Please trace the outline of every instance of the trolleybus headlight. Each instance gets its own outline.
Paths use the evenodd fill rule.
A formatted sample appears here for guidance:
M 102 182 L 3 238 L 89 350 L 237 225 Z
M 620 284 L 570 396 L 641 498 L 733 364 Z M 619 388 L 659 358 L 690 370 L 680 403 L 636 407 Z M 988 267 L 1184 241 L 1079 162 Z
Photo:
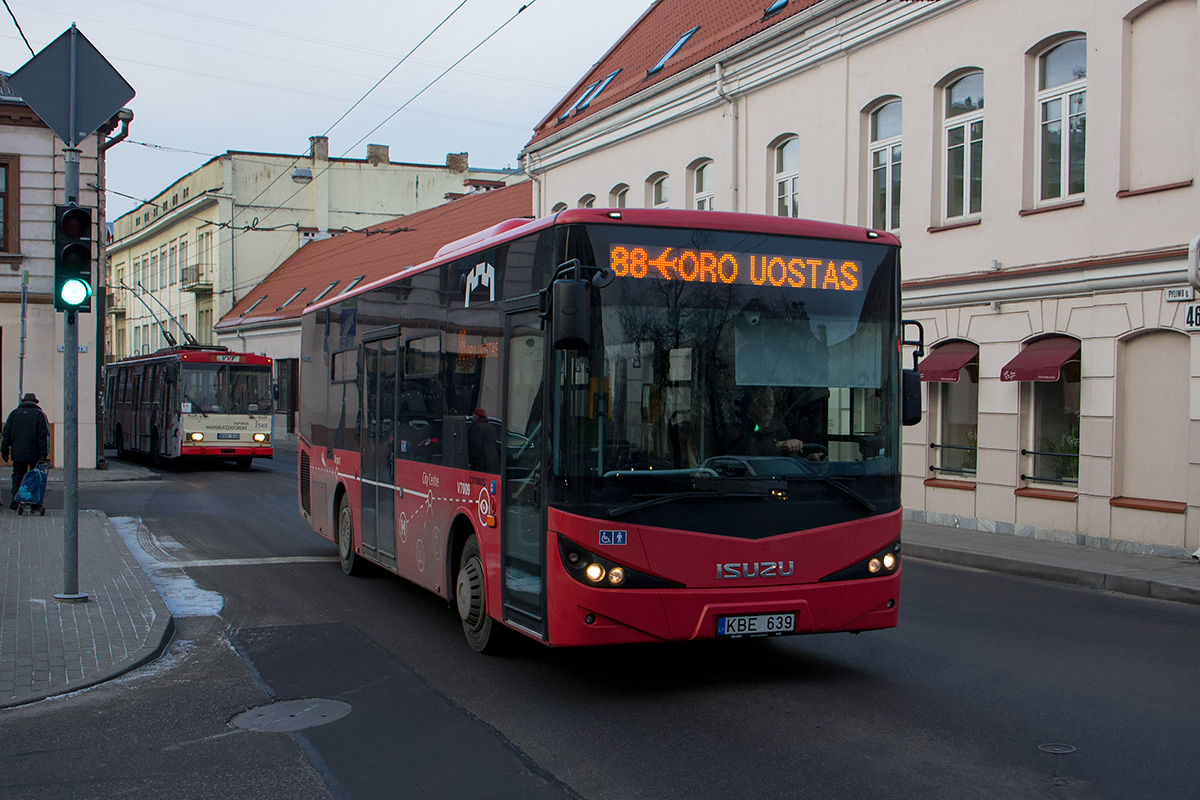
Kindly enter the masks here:
M 892 575 L 897 571 L 900 565 L 899 559 L 901 547 L 900 539 L 898 539 L 886 548 L 851 566 L 821 578 L 819 582 L 827 582 L 862 579 Z
M 262 443 L 269 440 L 269 434 L 258 432 L 259 433 L 254 433 L 252 438 L 256 442 Z
M 201 432 L 194 432 L 189 434 L 190 440 L 196 442 L 203 441 L 205 435 Z
M 614 586 L 619 586 L 625 581 L 625 571 L 620 567 L 614 567 L 609 571 L 608 578 L 608 582 Z
M 588 579 L 597 583 L 603 580 L 605 573 L 605 568 L 598 563 L 592 562 L 585 569 L 585 574 Z

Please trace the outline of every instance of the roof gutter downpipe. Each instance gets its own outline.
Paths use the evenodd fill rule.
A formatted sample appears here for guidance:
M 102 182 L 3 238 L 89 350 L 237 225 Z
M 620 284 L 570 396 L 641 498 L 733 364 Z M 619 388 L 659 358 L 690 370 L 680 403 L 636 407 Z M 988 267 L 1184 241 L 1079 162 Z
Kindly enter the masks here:
M 739 166 L 738 161 L 738 113 L 736 99 L 725 90 L 723 64 L 719 61 L 715 64 L 716 86 L 717 95 L 727 104 L 727 116 L 729 120 L 730 164 L 730 210 L 735 212 L 740 211 L 738 185 Z
M 524 174 L 533 182 L 532 205 L 535 218 L 540 218 L 543 213 L 541 207 L 541 178 L 537 173 L 533 166 L 534 156 L 532 152 L 529 152 L 525 155 L 523 167 Z

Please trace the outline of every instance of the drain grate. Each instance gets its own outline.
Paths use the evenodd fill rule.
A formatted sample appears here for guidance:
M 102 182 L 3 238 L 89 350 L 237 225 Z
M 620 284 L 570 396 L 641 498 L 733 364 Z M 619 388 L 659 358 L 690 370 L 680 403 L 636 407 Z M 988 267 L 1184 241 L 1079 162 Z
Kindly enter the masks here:
M 1055 743 L 1041 744 L 1038 749 L 1043 752 L 1059 755 L 1074 753 L 1076 749 L 1075 747 L 1067 744 Z
M 290 732 L 314 727 L 333 722 L 349 714 L 352 706 L 341 701 L 319 698 L 307 698 L 294 700 L 281 701 L 250 709 L 235 716 L 230 722 L 234 727 L 245 730 L 261 732 Z

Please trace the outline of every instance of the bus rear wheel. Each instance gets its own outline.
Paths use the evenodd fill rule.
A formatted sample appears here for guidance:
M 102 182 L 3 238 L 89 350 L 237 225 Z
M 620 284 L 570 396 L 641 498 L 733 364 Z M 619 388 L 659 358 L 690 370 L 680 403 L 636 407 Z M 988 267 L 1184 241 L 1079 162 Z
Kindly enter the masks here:
M 354 551 L 353 542 L 353 520 L 350 505 L 345 496 L 339 501 L 337 519 L 337 540 L 341 566 L 345 575 L 356 576 L 363 574 L 365 567 L 363 562 Z
M 502 631 L 486 613 L 486 598 L 484 568 L 476 535 L 471 535 L 463 548 L 456 585 L 456 604 L 466 639 L 473 650 L 480 653 L 495 653 L 499 647 Z

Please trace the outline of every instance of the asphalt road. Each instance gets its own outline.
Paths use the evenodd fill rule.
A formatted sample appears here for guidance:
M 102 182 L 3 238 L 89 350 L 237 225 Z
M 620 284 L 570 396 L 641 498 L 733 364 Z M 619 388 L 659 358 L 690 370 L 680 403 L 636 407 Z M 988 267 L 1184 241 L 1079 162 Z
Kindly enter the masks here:
M 317 797 L 674 798 L 1194 798 L 1200 748 L 1194 698 L 1200 685 L 1200 607 L 1111 595 L 910 560 L 906 564 L 900 628 L 890 632 L 734 642 L 561 650 L 525 643 L 503 657 L 477 656 L 464 642 L 456 617 L 443 601 L 392 576 L 344 577 L 332 546 L 309 531 L 296 512 L 294 462 L 280 459 L 245 472 L 224 468 L 164 472 L 160 481 L 102 485 L 81 491 L 81 508 L 100 508 L 123 525 L 145 524 L 138 541 L 163 560 L 184 563 L 169 588 L 179 631 L 163 659 L 110 685 L 0 714 L 0 795 L 9 798 L 129 796 L 299 798 Z M 265 715 L 273 701 L 313 698 L 348 704 L 349 714 L 322 725 L 300 717 L 293 732 L 252 732 L 230 724 L 244 711 Z

